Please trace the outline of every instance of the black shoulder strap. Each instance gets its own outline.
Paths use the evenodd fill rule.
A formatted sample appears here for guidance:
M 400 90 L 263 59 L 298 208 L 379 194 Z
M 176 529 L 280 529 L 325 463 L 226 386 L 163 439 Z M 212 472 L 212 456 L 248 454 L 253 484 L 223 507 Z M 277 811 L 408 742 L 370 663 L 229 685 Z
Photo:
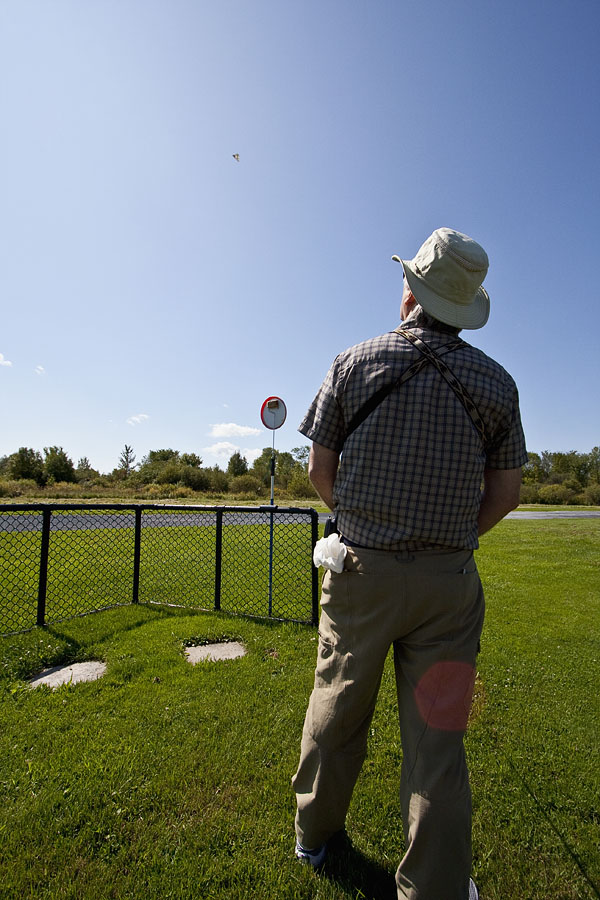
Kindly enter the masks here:
M 422 353 L 422 359 L 426 359 L 433 364 L 452 389 L 465 409 L 478 433 L 484 446 L 486 446 L 487 440 L 485 425 L 476 405 L 467 390 L 440 357 L 429 346 L 410 331 L 402 329 L 395 329 L 400 335 L 411 342 Z
M 345 440 L 362 424 L 365 420 L 386 397 L 396 389 L 420 372 L 430 361 L 424 354 L 404 371 L 401 376 L 390 383 L 381 387 L 364 403 L 352 418 L 346 430 Z M 464 343 L 461 339 L 457 339 L 445 346 L 437 357 L 453 351 Z M 406 336 L 401 330 L 395 329 L 396 333 Z

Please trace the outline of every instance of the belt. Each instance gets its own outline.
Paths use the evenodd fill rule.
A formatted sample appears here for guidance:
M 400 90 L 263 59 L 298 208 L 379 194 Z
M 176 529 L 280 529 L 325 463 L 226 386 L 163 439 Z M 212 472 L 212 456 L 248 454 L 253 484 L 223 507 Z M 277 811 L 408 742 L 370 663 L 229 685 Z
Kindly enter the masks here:
M 377 549 L 351 541 L 343 535 L 340 535 L 340 542 L 345 544 L 345 545 L 361 549 L 374 550 Z

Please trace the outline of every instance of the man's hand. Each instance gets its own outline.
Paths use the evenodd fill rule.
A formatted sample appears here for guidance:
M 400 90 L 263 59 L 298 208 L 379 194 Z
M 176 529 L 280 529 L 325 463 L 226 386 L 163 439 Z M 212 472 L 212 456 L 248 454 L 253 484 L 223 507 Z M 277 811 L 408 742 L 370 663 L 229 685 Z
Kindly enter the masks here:
M 310 481 L 325 504 L 333 511 L 334 507 L 333 488 L 337 472 L 340 454 L 317 443 L 313 442 L 310 452 L 308 470 Z
M 478 520 L 478 532 L 479 536 L 490 530 L 509 512 L 517 507 L 519 502 L 521 479 L 521 468 L 504 470 L 500 469 L 485 469 L 484 474 L 484 486 Z

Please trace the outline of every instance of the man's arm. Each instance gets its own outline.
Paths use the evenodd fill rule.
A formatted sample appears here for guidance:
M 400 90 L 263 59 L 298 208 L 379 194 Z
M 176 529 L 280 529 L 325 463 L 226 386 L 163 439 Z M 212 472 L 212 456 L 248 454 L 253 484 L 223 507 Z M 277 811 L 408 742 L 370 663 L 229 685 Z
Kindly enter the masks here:
M 337 472 L 340 454 L 314 442 L 310 450 L 308 472 L 310 480 L 323 502 L 332 510 L 334 510 L 333 487 Z
M 509 512 L 517 507 L 519 502 L 521 479 L 521 468 L 514 469 L 484 469 L 484 484 L 478 520 L 478 532 L 480 536 L 491 529 Z

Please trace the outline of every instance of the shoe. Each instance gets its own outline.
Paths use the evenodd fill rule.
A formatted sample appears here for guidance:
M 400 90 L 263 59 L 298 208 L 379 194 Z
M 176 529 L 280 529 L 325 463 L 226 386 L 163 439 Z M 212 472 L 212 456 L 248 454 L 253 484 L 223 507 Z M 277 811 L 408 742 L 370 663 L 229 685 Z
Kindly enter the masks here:
M 479 900 L 479 895 L 477 887 L 471 878 L 469 881 L 469 900 Z
M 312 849 L 306 849 L 296 840 L 295 851 L 296 858 L 302 862 L 310 865 L 315 869 L 321 866 L 325 860 L 326 852 L 326 844 L 322 845 L 320 848 Z

